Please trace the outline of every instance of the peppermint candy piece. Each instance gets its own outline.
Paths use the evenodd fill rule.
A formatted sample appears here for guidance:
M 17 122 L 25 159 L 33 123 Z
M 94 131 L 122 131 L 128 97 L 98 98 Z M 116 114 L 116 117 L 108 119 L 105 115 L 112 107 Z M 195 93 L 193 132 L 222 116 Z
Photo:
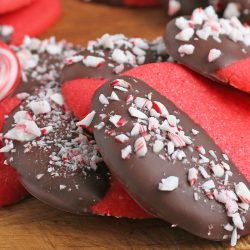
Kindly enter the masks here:
M 250 192 L 246 185 L 242 182 L 238 183 L 235 187 L 235 191 L 237 195 L 242 201 L 243 202 L 247 204 L 250 204 Z
M 30 141 L 36 138 L 41 136 L 42 134 L 36 123 L 33 121 L 25 120 L 21 120 L 20 122 L 16 124 L 14 128 L 8 131 L 4 136 L 4 138 L 12 140 L 15 140 L 23 142 L 24 141 Z
M 147 153 L 147 145 L 145 140 L 144 137 L 139 137 L 135 142 L 134 146 L 134 150 L 137 156 L 140 157 L 144 157 Z
M 193 167 L 194 168 L 190 168 L 188 172 L 188 180 L 191 186 L 193 186 L 196 182 L 198 178 L 198 171 L 197 169 Z
M 12 50 L 6 45 L 4 43 L 0 42 L 0 101 L 1 101 L 5 98 L 12 92 L 19 82 L 20 78 L 20 65 L 18 60 L 16 56 Z
M 160 191 L 172 191 L 178 188 L 179 182 L 179 178 L 175 176 L 170 176 L 166 178 L 161 180 L 161 184 L 160 182 L 158 188 Z
M 96 112 L 97 111 L 93 111 L 91 112 L 84 118 L 80 121 L 75 124 L 78 126 L 80 126 L 88 128 L 91 124 L 95 116 Z

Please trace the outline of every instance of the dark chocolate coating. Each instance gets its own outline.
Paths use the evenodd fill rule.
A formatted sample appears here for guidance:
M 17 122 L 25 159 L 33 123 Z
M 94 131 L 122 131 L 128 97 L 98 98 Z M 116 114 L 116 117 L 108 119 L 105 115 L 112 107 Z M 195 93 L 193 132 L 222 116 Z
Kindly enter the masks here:
M 72 127 L 73 132 L 70 133 L 71 137 L 68 136 L 70 126 L 67 125 L 76 119 L 71 115 L 67 117 L 68 118 L 45 137 L 54 142 L 48 150 L 48 148 L 44 149 L 39 147 L 32 147 L 29 152 L 24 153 L 26 142 L 22 142 L 14 141 L 15 152 L 6 153 L 6 158 L 10 165 L 15 168 L 20 176 L 22 183 L 31 194 L 40 200 L 56 208 L 66 211 L 78 214 L 82 214 L 90 211 L 90 206 L 101 200 L 106 193 L 109 187 L 110 179 L 109 171 L 103 162 L 99 163 L 96 172 L 95 170 L 84 168 L 84 162 L 81 168 L 75 171 L 71 171 L 64 168 L 57 167 L 56 165 L 51 164 L 51 160 L 50 156 L 54 151 L 58 156 L 59 148 L 54 144 L 62 142 L 62 145 L 66 141 L 70 142 L 73 139 L 78 136 L 78 131 Z M 13 115 L 21 109 L 14 110 L 6 121 L 4 127 L 4 133 L 5 133 L 12 128 L 13 120 Z M 48 166 L 55 168 L 59 175 L 60 176 L 53 176 L 48 171 Z M 41 127 L 45 126 L 49 123 L 46 119 L 36 123 Z M 82 132 L 91 140 L 93 140 L 92 136 L 86 132 Z M 45 174 L 40 180 L 36 177 L 41 174 Z M 65 185 L 66 189 L 60 190 L 60 185 Z M 38 140 L 32 140 L 34 141 L 38 141 L 42 138 L 38 138 Z
M 166 26 L 164 38 L 168 53 L 178 62 L 193 70 L 202 75 L 211 79 L 215 80 L 224 81 L 217 78 L 216 71 L 225 67 L 239 60 L 250 57 L 250 47 L 247 47 L 244 43 L 240 42 L 235 42 L 231 40 L 224 35 L 220 35 L 221 43 L 217 42 L 210 36 L 207 40 L 197 39 L 195 41 L 195 35 L 187 42 L 177 40 L 175 37 L 181 30 L 178 29 L 175 24 L 176 19 L 172 19 Z M 178 47 L 185 44 L 190 44 L 194 45 L 195 49 L 193 55 L 186 55 L 182 56 L 178 51 Z M 209 64 L 208 59 L 208 54 L 211 49 L 216 49 L 221 50 L 222 54 L 219 58 Z M 242 51 L 244 49 L 246 53 Z
M 208 200 L 206 196 L 201 194 L 201 198 L 197 201 L 194 200 L 194 189 L 187 183 L 187 172 L 190 167 L 197 165 L 191 162 L 191 156 L 199 157 L 196 151 L 192 153 L 186 148 L 181 149 L 186 153 L 188 161 L 192 163 L 185 164 L 181 161 L 172 162 L 168 160 L 163 160 L 156 154 L 152 152 L 152 148 L 148 146 L 148 151 L 145 157 L 139 158 L 134 152 L 128 160 L 121 159 L 121 150 L 130 144 L 133 148 L 134 142 L 139 136 L 129 137 L 128 143 L 116 143 L 113 137 L 109 136 L 104 133 L 106 127 L 100 130 L 94 128 L 94 135 L 98 146 L 105 162 L 112 172 L 124 186 L 133 199 L 147 211 L 164 220 L 200 237 L 215 240 L 222 240 L 222 236 L 231 234 L 222 227 L 230 222 L 223 205 L 215 200 Z M 99 114 L 114 114 L 121 115 L 127 122 L 124 126 L 117 128 L 111 125 L 111 129 L 114 128 L 117 134 L 130 132 L 133 127 L 133 123 L 137 120 L 131 117 L 128 112 L 128 107 L 125 101 L 125 97 L 131 94 L 135 97 L 138 96 L 143 97 L 152 92 L 152 100 L 159 101 L 166 106 L 170 114 L 175 114 L 179 120 L 184 131 L 188 131 L 187 135 L 191 134 L 190 132 L 193 128 L 199 131 L 199 135 L 194 138 L 194 145 L 202 145 L 207 149 L 211 149 L 216 151 L 219 161 L 222 160 L 222 151 L 199 125 L 194 122 L 183 112 L 172 103 L 158 93 L 142 81 L 128 76 L 122 76 L 118 79 L 123 79 L 131 84 L 133 87 L 126 92 L 116 91 L 120 99 L 119 102 L 111 102 L 106 108 L 101 104 L 99 100 L 100 93 L 110 97 L 111 92 L 115 90 L 109 85 L 114 79 L 110 80 L 99 88 L 94 95 L 92 102 L 91 110 L 98 111 L 93 122 L 93 126 L 100 123 Z M 169 176 L 175 176 L 179 177 L 179 187 L 175 190 L 171 192 L 158 191 L 158 185 L 161 179 Z M 234 184 L 242 181 L 250 188 L 248 182 L 238 171 L 234 166 L 232 162 L 229 162 L 233 176 L 229 178 L 229 187 L 234 190 Z M 250 232 L 250 211 L 245 214 L 246 221 L 244 231 L 237 230 L 239 234 L 243 235 Z M 216 188 L 223 179 L 212 176 L 211 179 L 215 182 Z M 197 187 L 205 181 L 200 175 L 195 186 Z M 110 125 L 107 118 L 102 121 Z
M 108 66 L 108 64 L 112 64 L 116 66 L 120 64 L 113 61 L 110 57 L 113 51 L 108 49 L 101 49 L 101 51 L 106 54 L 105 55 L 104 57 L 105 61 L 102 65 L 97 68 L 89 67 L 85 66 L 82 62 L 74 63 L 69 65 L 65 65 L 63 68 L 61 76 L 61 81 L 62 83 L 68 81 L 81 78 L 107 79 L 116 75 L 118 75 L 114 72 L 113 68 Z M 148 63 L 156 62 L 157 61 L 157 57 L 156 53 L 151 50 L 147 50 L 146 55 L 145 64 Z M 86 56 L 90 55 L 100 57 L 97 52 L 91 52 L 87 50 L 84 50 L 77 54 L 81 55 Z M 133 66 L 127 63 L 124 64 L 124 69 L 122 72 L 130 69 L 134 67 Z

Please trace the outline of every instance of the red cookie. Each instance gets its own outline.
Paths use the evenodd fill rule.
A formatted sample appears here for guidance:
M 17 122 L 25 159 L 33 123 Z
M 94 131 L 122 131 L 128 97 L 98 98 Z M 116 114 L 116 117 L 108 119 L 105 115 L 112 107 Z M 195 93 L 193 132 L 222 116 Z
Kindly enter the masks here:
M 180 17 L 173 20 L 167 25 L 165 35 L 165 40 L 168 53 L 177 61 L 181 63 L 200 74 L 206 77 L 210 78 L 223 84 L 227 84 L 246 92 L 250 94 L 250 74 L 248 69 L 250 60 L 250 38 L 250 27 L 241 23 L 235 16 L 230 19 L 219 19 L 213 8 L 211 6 L 204 9 L 195 9 L 191 17 Z
M 20 183 L 18 179 L 18 177 L 15 170 L 11 167 L 6 164 L 4 156 L 1 152 L 0 154 L 0 184 L 1 182 L 0 189 L 0 206 L 4 206 L 13 204 L 13 203 L 17 202 L 29 194 L 27 192 Z M 2 131 L 3 125 L 4 120 L 6 115 L 7 115 L 15 108 L 20 104 L 20 100 L 16 98 L 9 98 L 2 102 L 0 102 L 0 131 Z M 0 150 L 3 146 L 0 139 Z
M 1 16 L 3 14 L 17 10 L 31 4 L 31 3 L 36 0 L 17 0 L 13 1 L 7 0 L 0 0 L 0 12 Z
M 248 126 L 250 117 L 249 110 L 250 100 L 248 96 L 233 89 L 228 88 L 224 86 L 217 85 L 176 64 L 160 63 L 140 66 L 123 74 L 136 77 L 146 82 L 169 99 L 185 112 L 196 122 L 203 127 L 221 148 L 225 151 L 240 170 L 247 178 L 250 182 L 250 174 L 247 167 L 250 163 L 248 156 L 250 152 L 250 136 L 248 132 Z M 86 102 L 84 106 L 84 99 L 90 100 L 89 96 L 103 83 L 99 80 L 74 80 L 63 85 L 63 94 L 71 109 L 82 118 L 90 104 Z M 137 209 L 129 211 L 121 208 L 127 205 L 123 204 L 123 200 L 119 199 L 122 188 L 119 187 L 117 192 L 115 188 L 111 188 L 104 199 L 93 207 L 93 212 L 100 214 L 104 214 L 117 215 L 118 208 L 121 216 L 137 217 Z M 79 101 L 83 109 L 78 105 Z M 190 98 L 183 98 L 188 95 Z M 238 150 L 244 147 L 244 150 Z
M 43 32 L 56 21 L 59 17 L 61 13 L 61 6 L 59 0 L 52 0 L 54 1 L 46 0 L 35 0 L 33 3 L 19 10 L 6 14 L 0 16 L 0 24 L 5 24 L 10 25 L 14 28 L 14 32 L 10 43 L 16 44 L 20 44 L 22 41 L 25 35 L 34 36 L 38 35 Z M 46 15 L 42 10 L 46 10 Z

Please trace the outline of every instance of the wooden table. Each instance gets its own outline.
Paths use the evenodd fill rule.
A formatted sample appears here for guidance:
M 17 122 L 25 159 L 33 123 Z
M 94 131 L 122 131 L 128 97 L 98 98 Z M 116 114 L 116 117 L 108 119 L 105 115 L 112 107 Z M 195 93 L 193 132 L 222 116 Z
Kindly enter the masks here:
M 0 210 L 0 249 L 28 249 L 26 250 L 41 249 L 47 250 L 56 249 L 66 249 L 70 250 L 77 249 L 113 249 L 117 250 L 122 249 L 212 249 L 223 249 L 230 248 L 228 243 L 218 243 L 200 239 L 176 228 L 172 228 L 167 224 L 160 220 L 155 219 L 145 220 L 138 220 L 118 219 L 109 217 L 91 216 L 76 216 L 56 210 L 32 198 L 23 201 L 16 205 L 6 208 Z M 63 0 L 63 14 L 59 22 L 48 30 L 42 37 L 55 36 L 59 39 L 65 38 L 69 41 L 80 44 L 85 45 L 88 40 L 93 39 L 105 33 L 123 33 L 129 36 L 140 36 L 151 39 L 162 34 L 166 21 L 163 11 L 158 9 L 145 10 L 114 8 L 92 4 L 84 4 L 77 0 Z M 237 249 L 250 249 L 250 236 L 242 239 L 238 242 Z

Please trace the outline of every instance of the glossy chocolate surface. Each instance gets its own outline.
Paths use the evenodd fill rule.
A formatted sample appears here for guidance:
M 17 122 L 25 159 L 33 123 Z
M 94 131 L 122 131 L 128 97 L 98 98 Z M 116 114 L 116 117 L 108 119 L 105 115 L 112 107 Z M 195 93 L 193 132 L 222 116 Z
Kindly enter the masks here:
M 192 146 L 201 145 L 207 150 L 213 150 L 218 157 L 216 161 L 207 151 L 205 156 L 216 163 L 224 160 L 222 156 L 222 151 L 199 125 L 195 124 L 187 115 L 180 110 L 172 103 L 153 89 L 138 79 L 126 76 L 121 77 L 110 80 L 99 88 L 96 92 L 93 98 L 91 109 L 97 111 L 93 124 L 94 127 L 101 122 L 105 122 L 105 126 L 101 129 L 94 128 L 94 135 L 103 158 L 105 162 L 112 172 L 124 186 L 132 197 L 146 210 L 170 223 L 198 236 L 209 239 L 216 240 L 230 239 L 232 233 L 225 230 L 222 226 L 232 222 L 230 217 L 228 217 L 223 204 L 214 199 L 209 199 L 207 195 L 203 192 L 201 186 L 208 180 L 199 175 L 196 184 L 192 186 L 188 183 L 187 177 L 189 169 L 193 167 L 197 168 L 201 164 L 195 163 L 195 159 L 199 158 L 199 153 L 195 150 L 191 151 L 189 147 L 180 148 L 185 152 L 187 161 L 176 160 L 172 160 L 161 150 L 161 157 L 152 151 L 153 135 L 147 145 L 147 154 L 143 157 L 138 157 L 134 151 L 134 142 L 142 135 L 134 136 L 129 136 L 135 122 L 139 122 L 137 118 L 132 118 L 128 112 L 129 104 L 125 101 L 130 94 L 134 97 L 145 97 L 152 93 L 152 101 L 157 101 L 162 103 L 168 110 L 170 114 L 174 114 L 180 121 L 181 128 L 192 138 Z M 161 179 L 170 176 L 175 176 L 179 178 L 179 184 L 178 188 L 171 192 L 161 191 L 158 188 Z M 225 188 L 229 190 L 234 190 L 234 183 L 243 182 L 250 188 L 248 182 L 238 171 L 234 166 L 232 162 L 226 162 L 231 166 L 231 170 L 233 174 Z M 202 164 L 210 175 L 210 179 L 215 183 L 215 190 L 219 191 L 223 188 L 224 178 L 217 177 L 210 172 L 208 164 Z M 111 85 L 116 79 L 123 79 L 132 86 L 125 92 L 114 89 Z M 106 97 L 110 96 L 112 91 L 115 91 L 121 101 L 110 101 L 109 105 L 104 106 L 99 100 L 102 93 Z M 129 138 L 127 142 L 123 143 L 116 142 L 113 136 L 108 135 L 107 130 L 114 130 L 116 135 L 123 134 L 127 135 Z M 117 128 L 108 120 L 112 115 L 120 115 L 125 123 L 125 125 Z M 240 215 L 246 219 L 245 230 L 238 230 L 239 234 L 243 235 L 250 232 L 250 214 L 248 210 L 246 214 L 242 213 Z M 131 145 L 132 151 L 130 158 L 125 160 L 121 156 L 121 152 L 127 145 Z M 192 128 L 200 132 L 194 137 L 191 132 Z M 99 114 L 106 114 L 107 118 L 101 119 Z M 194 197 L 196 192 L 198 196 L 197 200 Z

